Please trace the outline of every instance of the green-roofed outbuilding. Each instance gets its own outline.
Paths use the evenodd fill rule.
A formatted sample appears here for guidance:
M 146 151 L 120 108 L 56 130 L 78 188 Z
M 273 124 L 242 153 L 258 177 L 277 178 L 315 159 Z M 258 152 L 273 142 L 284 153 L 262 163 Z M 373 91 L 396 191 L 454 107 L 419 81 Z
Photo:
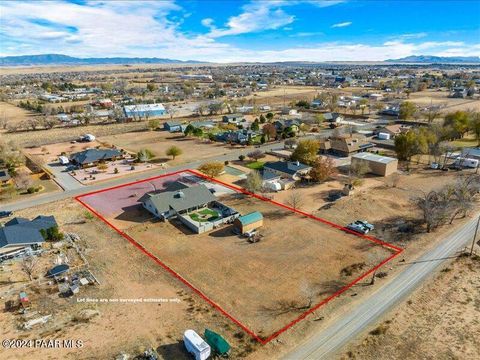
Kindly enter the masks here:
M 263 226 L 263 216 L 261 212 L 255 211 L 239 217 L 235 220 L 234 225 L 235 226 L 239 229 L 239 231 L 243 234 L 254 229 L 256 229 L 262 226 Z

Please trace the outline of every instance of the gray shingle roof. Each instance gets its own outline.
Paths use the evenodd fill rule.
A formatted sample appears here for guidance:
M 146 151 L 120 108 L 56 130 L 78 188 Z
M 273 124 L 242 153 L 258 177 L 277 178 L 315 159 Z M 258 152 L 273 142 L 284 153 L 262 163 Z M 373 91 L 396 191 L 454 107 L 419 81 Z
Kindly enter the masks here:
M 97 162 L 101 160 L 111 160 L 112 158 L 121 156 L 120 150 L 114 149 L 88 149 L 83 151 L 71 155 L 70 160 L 75 163 L 80 164 L 86 164 L 93 163 Z
M 308 169 L 310 166 L 300 163 L 292 162 L 276 161 L 278 162 L 269 162 L 265 163 L 264 168 L 265 169 L 270 169 L 282 172 L 291 175 L 293 175 L 299 171 Z
M 44 216 L 40 215 L 30 221 L 24 218 L 15 218 L 7 222 L 4 226 L 0 228 L 0 248 L 8 246 L 19 246 L 44 242 L 43 236 L 41 235 L 40 230 L 44 229 L 45 230 L 57 226 L 54 216 Z
M 159 214 L 163 213 L 172 209 L 178 212 L 180 212 L 196 206 L 202 206 L 210 202 L 215 200 L 215 197 L 205 185 L 198 185 L 175 191 L 170 191 L 154 194 L 149 194 L 148 198 L 142 196 L 144 203 L 149 198 L 155 207 Z

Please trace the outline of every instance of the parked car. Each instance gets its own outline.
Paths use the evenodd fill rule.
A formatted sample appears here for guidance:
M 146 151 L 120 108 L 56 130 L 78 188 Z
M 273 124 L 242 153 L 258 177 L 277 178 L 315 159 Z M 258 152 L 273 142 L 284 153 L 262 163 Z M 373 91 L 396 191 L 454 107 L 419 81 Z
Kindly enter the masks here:
M 13 213 L 12 211 L 11 211 L 0 211 L 0 218 L 8 217 L 14 214 Z
M 366 226 L 363 221 L 356 221 L 347 225 L 346 228 L 353 231 L 364 235 L 369 233 L 372 229 L 373 231 L 373 225 L 369 224 L 366 222 L 364 222 L 370 226 Z
M 371 224 L 364 220 L 358 220 L 353 223 L 360 225 L 361 225 L 368 229 L 369 231 L 373 231 L 375 227 L 373 226 L 375 225 Z
M 251 230 L 247 232 L 244 233 L 243 236 L 249 238 L 253 237 L 258 232 L 256 231 L 258 230 L 255 229 Z

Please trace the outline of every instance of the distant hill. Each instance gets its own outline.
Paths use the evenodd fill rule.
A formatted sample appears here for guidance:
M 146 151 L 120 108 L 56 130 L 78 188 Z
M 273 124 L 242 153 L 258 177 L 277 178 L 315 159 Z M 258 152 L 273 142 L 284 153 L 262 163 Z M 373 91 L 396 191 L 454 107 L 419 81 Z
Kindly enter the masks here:
M 480 63 L 480 57 L 445 57 L 422 55 L 417 56 L 410 56 L 398 59 L 389 59 L 385 62 L 406 63 L 432 63 L 436 64 L 441 63 Z
M 123 57 L 101 58 L 80 58 L 72 57 L 60 54 L 43 54 L 41 55 L 32 55 L 12 56 L 0 57 L 0 66 L 19 66 L 42 65 L 86 65 L 109 64 L 117 64 L 121 65 L 126 64 L 163 64 L 186 63 L 202 63 L 200 62 L 191 60 L 185 61 L 161 58 L 131 58 Z

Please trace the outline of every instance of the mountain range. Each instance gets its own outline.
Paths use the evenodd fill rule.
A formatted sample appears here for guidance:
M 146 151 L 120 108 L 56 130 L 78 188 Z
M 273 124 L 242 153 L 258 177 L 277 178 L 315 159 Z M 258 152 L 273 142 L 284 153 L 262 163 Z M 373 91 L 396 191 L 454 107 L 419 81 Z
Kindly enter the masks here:
M 59 54 L 44 54 L 40 55 L 32 55 L 12 56 L 0 57 L 0 66 L 19 66 L 42 65 L 86 65 L 109 64 L 116 64 L 120 65 L 129 64 L 179 64 L 183 63 L 187 64 L 196 63 L 202 63 L 200 62 L 191 60 L 185 61 L 163 58 L 140 58 L 116 57 L 94 58 L 80 58 Z
M 21 66 L 44 65 L 91 65 L 114 64 L 118 65 L 137 64 L 191 64 L 206 63 L 200 61 L 190 60 L 184 61 L 173 59 L 152 57 L 150 58 L 136 57 L 132 58 L 126 57 L 81 58 L 73 57 L 60 54 L 43 54 L 41 55 L 32 55 L 12 56 L 0 57 L 0 66 Z M 415 55 L 402 58 L 384 60 L 388 63 L 410 63 L 433 64 L 442 64 L 461 63 L 480 64 L 480 57 L 444 57 L 425 55 Z M 275 64 L 285 64 L 282 61 Z
M 480 63 L 480 57 L 474 57 L 476 56 L 468 57 L 446 57 L 422 55 L 415 56 L 410 56 L 398 59 L 392 59 L 386 60 L 386 62 L 405 63 L 429 63 L 433 64 L 446 63 Z

